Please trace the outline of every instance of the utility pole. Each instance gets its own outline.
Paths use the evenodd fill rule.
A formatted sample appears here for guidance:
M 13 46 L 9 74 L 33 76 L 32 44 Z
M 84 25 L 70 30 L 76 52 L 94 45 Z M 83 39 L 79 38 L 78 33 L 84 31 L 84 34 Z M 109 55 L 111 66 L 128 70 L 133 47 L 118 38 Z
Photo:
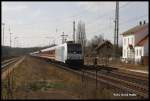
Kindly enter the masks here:
M 55 46 L 55 40 L 54 38 L 53 43 Z
M 11 43 L 12 43 L 11 36 L 13 33 L 10 33 L 10 48 L 12 46 Z
M 15 37 L 14 40 L 14 48 L 15 46 L 18 47 L 17 46 L 17 38 L 19 37 Z M 16 45 L 15 45 L 15 41 L 16 43 Z
M 47 38 L 49 41 L 49 47 L 50 45 L 50 38 L 52 37 L 44 37 Z
M 75 21 L 73 21 L 73 41 L 75 44 Z
M 66 37 L 69 35 L 65 35 L 63 31 L 63 34 L 61 35 L 62 37 L 62 44 L 66 42 Z
M 119 25 L 119 3 L 120 2 L 116 1 L 116 5 L 115 18 L 115 25 L 114 38 L 114 57 L 117 58 L 118 54 L 117 56 L 118 52 L 117 54 L 118 50 L 118 39 Z
M 11 38 L 11 34 L 14 34 L 12 33 L 11 33 L 10 29 L 10 25 L 9 27 L 9 31 L 10 35 L 10 48 L 11 46 L 11 40 L 12 42 Z
M 5 23 L 2 23 L 3 27 L 3 46 L 4 44 L 4 31 Z

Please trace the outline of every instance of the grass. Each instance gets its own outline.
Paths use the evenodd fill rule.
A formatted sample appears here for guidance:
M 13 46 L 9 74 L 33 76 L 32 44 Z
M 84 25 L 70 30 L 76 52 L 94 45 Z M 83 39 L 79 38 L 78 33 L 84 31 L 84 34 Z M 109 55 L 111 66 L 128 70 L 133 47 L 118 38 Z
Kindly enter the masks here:
M 64 88 L 64 84 L 62 83 L 49 83 L 45 86 L 48 88 L 60 88 L 58 89 L 63 88 Z
M 7 81 L 5 80 L 3 81 L 1 87 L 2 85 L 2 91 L 1 89 L 2 95 L 1 97 L 3 98 L 3 99 L 7 97 L 8 96 L 7 93 Z
M 124 97 L 120 96 L 121 97 L 116 97 L 112 94 L 118 91 L 116 90 L 118 89 L 114 90 L 110 87 L 106 87 L 109 86 L 104 84 L 98 83 L 98 86 L 96 90 L 95 89 L 95 80 L 89 79 L 90 78 L 85 78 L 85 79 L 82 83 L 82 76 L 72 73 L 56 67 L 57 68 L 54 68 L 55 73 L 52 75 L 54 75 L 61 79 L 64 85 L 65 85 L 69 88 L 72 93 L 73 91 L 75 95 L 76 93 L 78 97 L 82 99 L 124 99 L 124 98 L 128 99 L 128 97 Z M 82 86 L 85 84 L 85 87 Z M 136 99 L 135 96 L 134 98 Z
M 82 76 L 75 74 L 57 67 L 47 64 L 44 61 L 43 64 L 41 60 L 31 61 L 29 57 L 29 60 L 26 60 L 25 61 L 24 63 L 20 64 L 19 68 L 16 69 L 14 75 L 14 88 L 15 86 L 14 93 L 14 98 L 24 98 L 24 96 L 28 94 L 28 97 L 32 97 L 32 95 L 28 93 L 32 91 L 37 94 L 39 94 L 35 92 L 38 91 L 42 93 L 41 91 L 44 91 L 52 89 L 59 89 L 67 91 L 67 94 L 69 94 L 82 99 L 95 99 L 95 91 L 97 95 L 96 98 L 98 99 L 102 99 L 107 98 L 105 99 L 110 99 L 113 97 L 113 93 L 111 89 L 101 89 L 106 87 L 103 86 L 105 85 L 99 84 L 98 89 L 95 90 L 95 80 L 90 80 L 92 79 L 86 78 L 82 83 Z M 7 97 L 7 89 L 3 89 L 2 93 L 5 98 L 5 94 Z M 29 61 L 31 62 L 33 66 L 29 65 L 28 62 Z M 4 81 L 3 85 L 7 84 L 7 80 L 6 83 Z M 86 84 L 86 87 L 83 87 L 84 84 Z
M 61 79 L 64 85 L 65 84 L 69 89 L 70 87 L 70 91 L 75 93 L 79 97 L 82 99 L 95 99 L 95 91 L 97 95 L 98 100 L 99 99 L 102 99 L 107 98 L 105 99 L 113 98 L 113 94 L 111 90 L 112 89 L 102 89 L 103 87 L 104 86 L 100 84 L 100 85 L 96 91 L 95 88 L 95 80 L 90 80 L 92 79 L 85 78 L 85 79 L 82 83 L 82 76 L 72 73 L 68 71 L 62 70 L 64 69 L 60 70 L 62 69 L 56 67 L 53 74 L 54 75 Z M 86 87 L 85 88 L 83 87 L 84 83 Z
M 65 85 L 63 83 L 59 82 L 51 82 L 39 81 L 41 82 L 37 81 L 39 82 L 33 82 L 28 85 L 28 87 L 29 89 L 34 91 L 41 90 L 46 90 L 50 88 L 59 89 L 61 89 L 65 87 Z

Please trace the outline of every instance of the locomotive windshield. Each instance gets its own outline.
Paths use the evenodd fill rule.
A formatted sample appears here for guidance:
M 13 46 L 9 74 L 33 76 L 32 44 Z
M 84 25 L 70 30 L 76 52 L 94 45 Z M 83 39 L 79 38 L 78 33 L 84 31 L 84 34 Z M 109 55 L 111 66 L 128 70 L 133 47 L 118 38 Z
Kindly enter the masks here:
M 72 53 L 81 54 L 82 50 L 81 44 L 67 44 L 68 49 L 68 53 Z

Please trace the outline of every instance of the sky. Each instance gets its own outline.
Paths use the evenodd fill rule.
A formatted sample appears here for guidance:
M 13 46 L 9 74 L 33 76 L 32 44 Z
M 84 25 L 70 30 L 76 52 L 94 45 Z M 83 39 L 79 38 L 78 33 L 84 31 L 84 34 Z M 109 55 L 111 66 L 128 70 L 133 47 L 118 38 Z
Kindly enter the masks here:
M 105 39 L 110 40 L 113 44 L 114 29 L 115 7 L 115 3 L 117 2 L 56 2 L 52 1 L 54 2 L 3 2 L 1 3 L 2 11 L 2 18 L 1 16 L 2 22 L 6 25 L 1 26 L 4 30 L 4 45 L 10 45 L 10 31 L 12 34 L 12 47 L 30 47 L 43 46 L 48 45 L 53 43 L 60 44 L 61 44 L 61 39 L 62 32 L 63 32 L 68 35 L 67 40 L 72 40 L 73 28 L 73 22 L 74 20 L 76 24 L 76 28 L 77 28 L 77 24 L 80 20 L 85 23 L 85 28 L 87 40 L 91 40 L 95 35 L 103 35 Z M 148 19 L 148 2 L 142 2 L 138 1 L 140 2 L 119 2 L 119 43 L 121 46 L 122 42 L 122 37 L 120 34 L 135 26 L 139 24 L 139 21 L 144 21 L 149 22 Z M 1 37 L 3 33 L 3 29 L 1 32 Z

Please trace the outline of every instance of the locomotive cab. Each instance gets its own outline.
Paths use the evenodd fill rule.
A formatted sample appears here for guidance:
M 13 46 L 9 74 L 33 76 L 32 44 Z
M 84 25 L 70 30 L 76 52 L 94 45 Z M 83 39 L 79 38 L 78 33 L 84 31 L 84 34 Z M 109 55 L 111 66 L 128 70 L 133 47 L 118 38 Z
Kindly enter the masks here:
M 68 43 L 67 46 L 67 58 L 66 63 L 72 65 L 83 65 L 83 60 L 82 53 L 82 49 L 81 44 L 75 43 Z

